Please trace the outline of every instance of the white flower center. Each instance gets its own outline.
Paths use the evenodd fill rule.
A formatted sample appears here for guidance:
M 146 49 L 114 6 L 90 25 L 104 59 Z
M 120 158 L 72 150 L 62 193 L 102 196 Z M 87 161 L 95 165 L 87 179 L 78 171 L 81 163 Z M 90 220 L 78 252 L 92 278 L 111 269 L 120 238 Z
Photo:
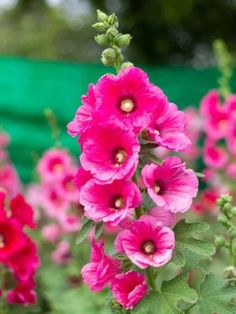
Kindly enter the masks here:
M 148 240 L 146 241 L 142 244 L 142 249 L 145 254 L 150 255 L 154 254 L 156 251 L 156 247 L 153 241 Z
M 120 149 L 120 151 L 119 149 L 115 155 L 115 160 L 117 165 L 119 165 L 125 162 L 127 157 L 127 154 L 125 150 Z
M 2 247 L 3 249 L 5 245 L 4 241 L 4 238 L 1 234 L 0 236 L 0 250 Z
M 130 99 L 125 99 L 121 101 L 120 106 L 121 111 L 126 112 L 124 113 L 129 113 L 133 111 L 134 107 L 134 102 Z
M 160 188 L 158 184 L 156 183 L 155 183 L 153 188 L 155 193 L 158 194 L 160 192 Z
M 119 197 L 115 199 L 114 204 L 114 208 L 117 209 L 121 209 L 124 205 L 124 198 L 123 197 Z

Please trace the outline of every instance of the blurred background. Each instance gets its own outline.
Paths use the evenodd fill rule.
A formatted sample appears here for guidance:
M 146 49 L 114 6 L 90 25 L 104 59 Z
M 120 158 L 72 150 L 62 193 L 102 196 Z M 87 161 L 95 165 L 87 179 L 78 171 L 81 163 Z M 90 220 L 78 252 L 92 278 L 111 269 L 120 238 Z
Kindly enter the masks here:
M 57 117 L 62 133 L 63 145 L 70 148 L 75 156 L 79 156 L 79 150 L 74 140 L 66 134 L 66 125 L 72 118 L 80 102 L 81 95 L 85 93 L 89 82 L 96 82 L 99 77 L 108 70 L 100 62 L 101 49 L 94 41 L 95 32 L 90 26 L 96 19 L 96 8 L 110 13 L 115 11 L 120 21 L 120 30 L 124 33 L 131 33 L 133 39 L 130 46 L 125 52 L 127 59 L 144 68 L 148 73 L 152 81 L 164 89 L 171 101 L 176 102 L 181 108 L 191 105 L 198 106 L 200 100 L 206 91 L 217 86 L 218 73 L 212 47 L 214 40 L 221 39 L 225 42 L 232 56 L 236 56 L 236 0 L 167 0 L 150 0 L 142 1 L 120 0 L 0 0 L 0 126 L 11 134 L 12 140 L 10 154 L 24 182 L 30 180 L 35 157 L 53 144 L 50 135 L 50 130 L 44 115 L 45 108 L 51 108 Z M 235 75 L 231 81 L 232 88 L 236 87 Z
M 190 0 L 186 1 L 178 0 L 148 0 L 144 1 L 116 0 L 0 0 L 1 15 L 0 26 L 0 55 L 21 56 L 40 59 L 72 60 L 85 63 L 90 62 L 97 62 L 99 50 L 93 39 L 93 32 L 90 26 L 95 21 L 95 13 L 97 8 L 110 13 L 115 11 L 119 18 L 122 32 L 132 33 L 134 39 L 127 53 L 135 63 L 174 64 L 183 64 L 203 66 L 215 64 L 212 52 L 212 42 L 219 37 L 226 42 L 231 52 L 236 54 L 236 42 L 235 38 L 236 24 L 236 0 Z

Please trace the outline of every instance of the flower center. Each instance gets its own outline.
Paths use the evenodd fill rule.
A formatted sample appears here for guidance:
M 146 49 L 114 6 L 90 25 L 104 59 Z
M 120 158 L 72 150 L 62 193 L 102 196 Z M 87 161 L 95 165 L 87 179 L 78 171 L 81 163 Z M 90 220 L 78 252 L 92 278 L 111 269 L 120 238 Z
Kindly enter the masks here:
M 5 247 L 5 243 L 4 238 L 1 234 L 0 236 L 0 249 Z
M 127 154 L 125 150 L 121 149 L 119 149 L 115 154 L 115 158 L 116 164 L 120 165 L 121 164 L 125 162 L 127 157 Z
M 153 241 L 149 240 L 148 240 L 144 242 L 143 241 L 142 248 L 143 252 L 148 255 L 151 255 L 155 253 L 156 251 L 156 246 Z
M 62 172 L 63 168 L 64 167 L 60 164 L 58 163 L 54 165 L 53 168 L 53 172 L 58 173 Z
M 155 128 L 154 132 L 156 135 L 160 135 L 160 132 L 156 129 Z
M 123 197 L 122 196 L 118 196 L 120 197 L 115 198 L 113 204 L 113 208 L 116 209 L 120 209 L 124 207 L 125 203 L 125 201 Z
M 153 188 L 155 193 L 158 194 L 160 191 L 160 187 L 155 181 L 154 186 Z
M 120 106 L 121 111 L 126 112 L 124 113 L 129 113 L 133 111 L 134 107 L 134 102 L 130 99 L 125 99 L 121 101 Z
M 219 121 L 218 125 L 221 130 L 225 130 L 227 126 L 228 122 L 227 124 L 227 120 L 223 119 Z

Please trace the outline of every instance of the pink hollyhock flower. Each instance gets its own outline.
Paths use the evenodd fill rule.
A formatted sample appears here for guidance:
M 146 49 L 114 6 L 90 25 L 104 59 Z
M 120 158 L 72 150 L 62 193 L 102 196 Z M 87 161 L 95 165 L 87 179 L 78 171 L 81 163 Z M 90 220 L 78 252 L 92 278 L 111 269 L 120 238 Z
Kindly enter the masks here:
M 114 181 L 110 184 L 102 185 L 96 184 L 95 180 L 91 179 L 85 185 L 81 190 L 80 197 L 80 202 L 84 207 L 85 215 L 89 218 L 95 221 L 100 222 L 100 221 L 107 222 L 114 226 L 118 225 L 121 221 L 125 219 L 127 215 L 132 213 L 135 207 L 137 207 L 141 202 L 141 194 L 139 190 L 135 184 L 131 181 L 120 180 L 118 181 Z
M 3 148 L 9 144 L 10 140 L 9 135 L 6 133 L 2 131 L 0 133 L 0 146 Z
M 83 279 L 93 292 L 97 292 L 103 290 L 110 281 L 114 276 L 120 272 L 120 264 L 118 260 L 112 257 L 105 254 L 104 249 L 104 244 L 101 242 L 96 242 L 92 241 L 91 258 L 91 262 L 83 266 L 81 272 Z
M 144 269 L 150 266 L 159 267 L 169 262 L 172 256 L 175 244 L 175 240 L 173 231 L 159 222 L 152 216 L 141 216 L 138 220 L 134 221 L 129 229 L 120 232 L 115 240 L 115 246 L 116 250 L 120 253 L 126 254 L 130 259 L 133 263 L 142 269 Z
M 142 299 L 148 294 L 148 289 L 145 277 L 144 275 L 135 271 L 128 271 L 128 272 L 116 275 L 111 281 L 111 288 L 114 299 L 119 303 L 126 309 L 131 309 Z
M 219 91 L 213 90 L 208 93 L 203 99 L 201 105 L 201 112 L 205 118 L 205 130 L 209 137 L 210 137 L 215 140 L 222 138 L 227 134 L 229 125 L 228 121 L 230 115 L 229 106 L 226 105 L 222 106 L 220 102 L 220 96 L 218 92 Z
M 61 241 L 58 245 L 56 249 L 56 250 L 53 251 L 51 256 L 53 261 L 57 264 L 62 265 L 68 264 L 71 261 L 72 257 L 72 256 L 69 249 L 70 249 L 69 244 L 67 241 Z
M 87 134 L 87 138 L 83 145 L 83 151 L 80 158 L 81 163 L 83 168 L 88 171 L 102 184 L 110 183 L 117 180 L 130 178 L 134 173 L 137 167 L 139 155 L 140 146 L 137 138 L 132 131 L 122 129 L 116 125 L 106 124 L 106 125 L 99 127 L 98 126 L 91 129 Z
M 97 83 L 97 103 L 96 108 L 99 119 L 103 122 L 111 121 L 113 123 L 121 125 L 121 127 L 129 130 L 132 129 L 138 131 L 143 130 L 147 127 L 151 120 L 152 114 L 156 108 L 165 106 L 167 100 L 163 92 L 157 87 L 150 83 L 147 74 L 139 68 L 132 66 L 120 71 L 118 75 L 116 76 L 109 74 L 104 75 Z
M 171 103 L 166 106 L 165 110 L 160 111 L 158 107 L 156 111 L 155 110 L 151 123 L 148 127 L 148 134 L 152 140 L 161 146 L 166 148 L 170 150 L 178 151 L 182 151 L 187 149 L 191 146 L 191 142 L 189 138 L 185 135 L 186 123 L 186 117 L 184 111 L 179 111 L 176 105 Z
M 67 150 L 54 148 L 45 152 L 43 156 L 40 160 L 37 167 L 37 170 L 43 181 L 53 181 L 60 179 L 68 169 L 74 168 L 74 164 Z
M 75 183 L 74 180 L 75 175 L 74 172 L 67 172 L 69 173 L 65 173 L 65 174 L 58 183 L 58 186 L 59 194 L 70 202 L 72 202 L 77 203 L 79 199 L 79 193 Z
M 165 226 L 169 227 L 173 227 L 176 222 L 176 215 L 168 210 L 162 207 L 156 207 L 149 210 L 149 215 L 154 216 L 157 220 L 157 221 L 162 223 Z
M 55 243 L 59 238 L 62 232 L 58 224 L 54 223 L 43 227 L 42 232 L 43 237 L 48 241 L 52 243 Z
M 1 187 L 7 191 L 9 196 L 11 197 L 16 195 L 16 194 L 20 192 L 21 188 L 21 186 L 19 178 L 15 169 L 11 164 L 7 163 L 6 163 L 0 166 L 0 187 Z
M 21 282 L 19 282 L 15 289 L 14 289 L 10 291 L 9 292 L 7 296 L 7 302 L 11 304 L 22 304 L 26 305 L 31 304 L 35 304 L 36 302 L 36 294 L 34 290 L 32 290 L 35 286 L 35 284 L 33 280 L 29 280 L 31 281 Z
M 45 184 L 44 184 L 40 187 L 42 188 L 41 193 L 41 206 L 44 210 L 48 217 L 52 218 L 59 219 L 59 217 L 64 216 L 70 206 L 70 202 L 67 200 L 61 195 L 57 185 L 55 184 L 53 185 L 49 183 Z
M 226 106 L 228 106 L 229 110 L 230 119 L 231 119 L 235 120 L 236 118 L 236 94 L 233 94 L 229 96 L 226 100 Z
M 203 153 L 204 161 L 207 166 L 219 169 L 222 169 L 226 165 L 228 158 L 226 151 L 223 148 L 217 147 L 216 143 L 214 143 L 210 141 L 206 141 Z
M 142 179 L 143 183 L 147 189 L 148 194 L 156 204 L 159 207 L 167 209 L 173 213 L 184 212 L 188 210 L 192 203 L 192 198 L 196 196 L 198 189 L 198 180 L 193 170 L 189 169 L 186 169 L 185 163 L 183 163 L 179 157 L 172 156 L 165 159 L 161 165 L 151 164 L 145 166 L 142 171 Z
M 93 117 L 93 112 L 95 105 L 96 101 L 96 97 L 95 92 L 96 88 L 95 85 L 91 84 L 90 83 L 87 95 L 82 96 L 82 106 L 79 107 L 73 120 L 67 125 L 67 129 L 69 134 L 74 137 L 80 135 L 86 131 L 90 127 Z
M 23 226 L 26 225 L 32 229 L 35 228 L 36 224 L 35 224 L 33 216 L 34 216 L 34 212 L 31 206 L 27 203 L 25 201 L 22 195 L 18 194 L 15 198 L 12 199 L 10 203 L 11 213 L 11 217 L 13 217 L 19 221 Z

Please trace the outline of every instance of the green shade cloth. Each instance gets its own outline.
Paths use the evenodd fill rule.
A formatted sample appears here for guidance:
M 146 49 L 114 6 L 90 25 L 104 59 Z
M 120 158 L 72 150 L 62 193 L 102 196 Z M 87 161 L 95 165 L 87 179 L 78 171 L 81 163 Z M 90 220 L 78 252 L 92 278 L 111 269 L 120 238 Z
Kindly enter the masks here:
M 80 103 L 80 98 L 82 94 L 86 93 L 89 83 L 95 83 L 101 75 L 110 70 L 101 65 L 92 65 L 60 62 L 38 61 L 15 58 L 1 57 L 0 62 L 0 126 L 10 133 L 12 140 L 10 148 L 10 154 L 11 160 L 15 163 L 23 181 L 29 181 L 32 175 L 32 171 L 35 165 L 33 156 L 36 155 L 40 156 L 44 150 L 53 145 L 53 141 L 50 134 L 51 132 L 44 115 L 45 108 L 51 108 L 57 116 L 62 133 L 62 141 L 63 145 L 69 148 L 78 159 L 80 151 L 75 139 L 70 138 L 66 131 L 66 125 L 73 117 L 76 110 Z M 215 69 L 196 69 L 184 67 L 153 67 L 149 66 L 143 68 L 148 72 L 151 81 L 162 88 L 172 102 L 174 102 L 181 108 L 191 105 L 197 106 L 201 98 L 209 89 L 217 87 L 217 78 L 218 74 Z M 236 75 L 232 80 L 233 90 L 236 90 Z

